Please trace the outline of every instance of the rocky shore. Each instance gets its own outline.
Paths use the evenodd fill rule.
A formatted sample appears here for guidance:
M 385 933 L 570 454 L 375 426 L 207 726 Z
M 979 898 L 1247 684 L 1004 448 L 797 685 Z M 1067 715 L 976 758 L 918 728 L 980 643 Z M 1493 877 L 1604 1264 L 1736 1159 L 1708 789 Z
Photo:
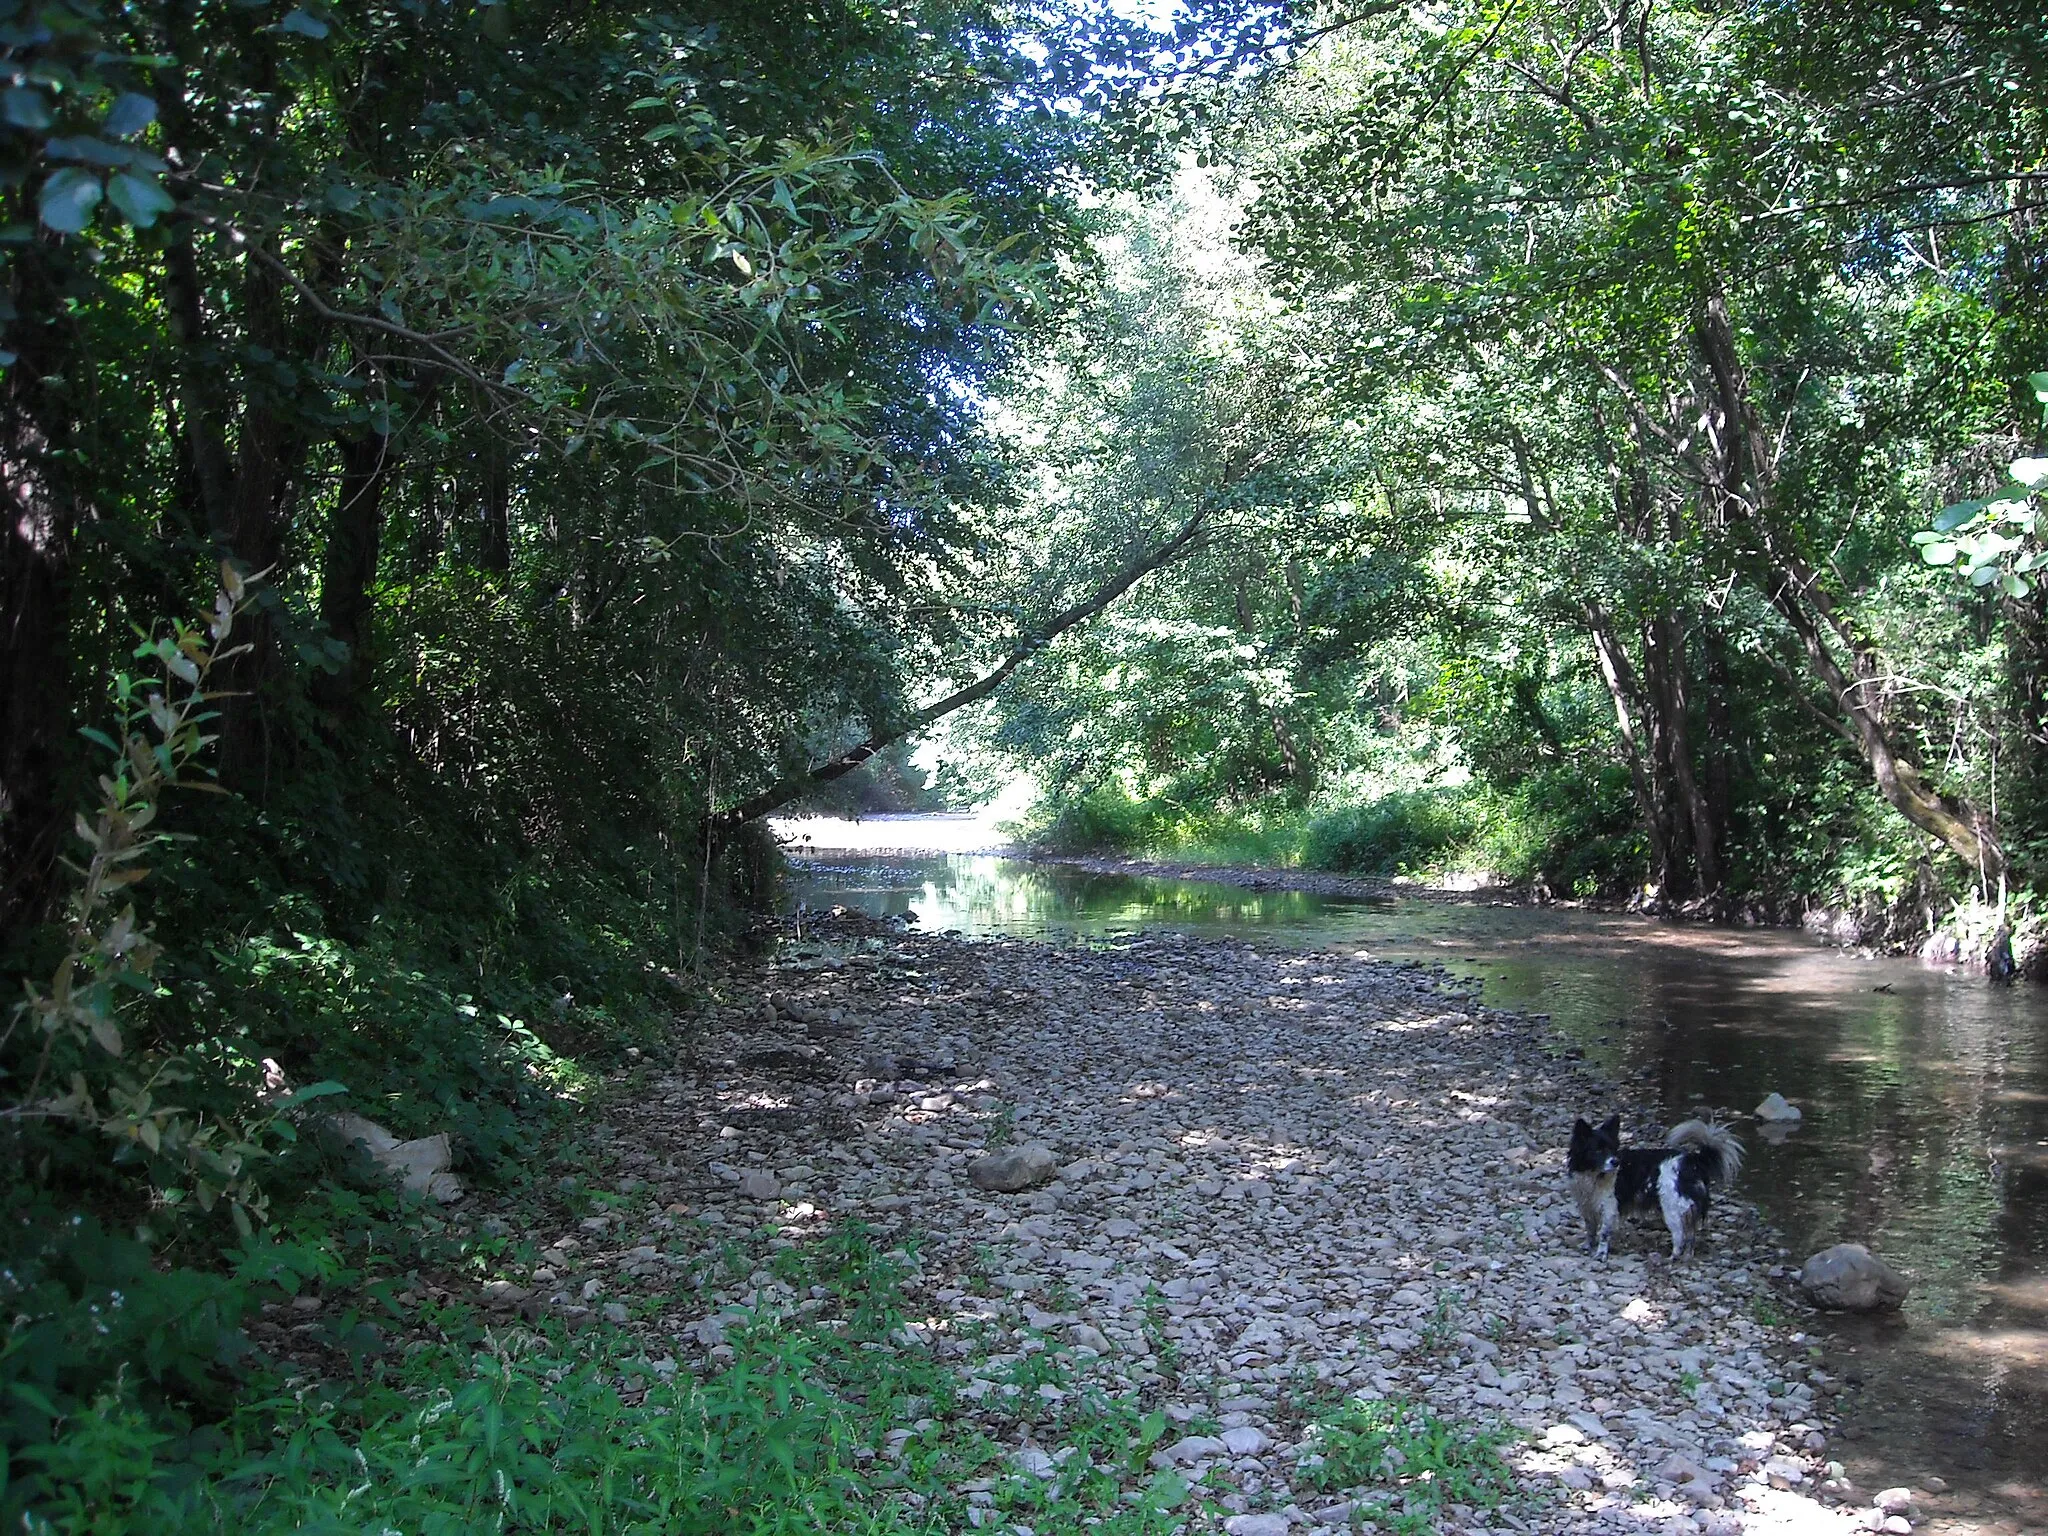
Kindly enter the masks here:
M 801 1244 L 848 1218 L 915 1245 L 911 1331 L 962 1373 L 961 1409 L 1007 1450 L 1013 1476 L 1050 1476 L 1072 1450 L 1035 1429 L 1029 1398 L 1093 1383 L 1167 1416 L 1150 1470 L 1175 1469 L 1213 1497 L 1195 1527 L 1252 1536 L 1354 1530 L 1374 1491 L 1332 1481 L 1317 1428 L 1346 1399 L 1408 1403 L 1450 1425 L 1502 1427 L 1517 1492 L 1496 1509 L 1449 1502 L 1432 1527 L 1461 1532 L 1814 1532 L 1913 1529 L 1913 1492 L 1852 1488 L 1829 1456 L 1830 1401 L 1844 1390 L 1789 1302 L 1784 1256 L 1736 1192 L 1717 1209 L 1698 1257 L 1672 1265 L 1656 1232 L 1625 1233 L 1604 1264 L 1583 1255 L 1560 1153 L 1575 1113 L 1624 1104 L 1563 1055 L 1543 1025 L 1482 1006 L 1440 973 L 1349 956 L 1148 934 L 1108 949 L 946 941 L 848 920 L 735 984 L 710 1028 L 642 1098 L 611 1109 L 610 1146 L 639 1204 L 545 1235 L 541 1266 L 487 1299 L 635 1324 L 657 1364 L 730 1358 L 728 1334 L 750 1309 L 800 1316 L 810 1301 L 766 1266 L 678 1274 L 703 1244 Z M 1065 1367 L 1067 1385 L 1020 1386 L 1017 1365 L 1036 1355 Z M 971 1525 L 996 1520 L 991 1481 L 963 1485 Z M 1633 1137 L 1661 1130 L 1631 1116 Z

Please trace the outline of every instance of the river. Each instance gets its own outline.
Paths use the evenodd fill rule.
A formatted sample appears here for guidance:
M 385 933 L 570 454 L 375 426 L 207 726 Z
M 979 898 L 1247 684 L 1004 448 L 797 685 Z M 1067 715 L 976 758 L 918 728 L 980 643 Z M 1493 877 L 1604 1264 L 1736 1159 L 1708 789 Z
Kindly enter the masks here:
M 1783 1234 L 1788 1264 L 1834 1241 L 1862 1241 L 1916 1278 L 1915 1292 L 1897 1319 L 1829 1324 L 1831 1368 L 1867 1383 L 1849 1398 L 1837 1452 L 1861 1487 L 1947 1482 L 1930 1506 L 1937 1529 L 2048 1532 L 2048 993 L 1894 959 L 1850 955 L 1788 932 L 1667 923 L 1628 915 L 1438 899 L 1361 900 L 1179 880 L 1096 874 L 988 855 L 839 852 L 812 844 L 796 864 L 791 901 L 914 917 L 924 930 L 1096 942 L 1143 927 L 1237 935 L 1425 961 L 1482 981 L 1490 1005 L 1551 1016 L 1564 1048 L 1579 1050 L 1668 1121 L 1704 1111 L 1740 1114 L 1775 1089 L 1803 1108 L 1805 1120 L 1788 1134 L 1745 1133 L 1753 1154 L 1739 1185 Z M 966 841 L 957 824 L 935 821 L 928 833 Z M 899 844 L 919 840 L 915 824 L 896 829 Z

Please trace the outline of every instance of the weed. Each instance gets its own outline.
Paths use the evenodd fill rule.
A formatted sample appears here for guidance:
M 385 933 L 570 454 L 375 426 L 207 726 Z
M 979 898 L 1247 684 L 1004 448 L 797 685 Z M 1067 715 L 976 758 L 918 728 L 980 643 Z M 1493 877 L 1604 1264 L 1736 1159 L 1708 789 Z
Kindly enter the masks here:
M 1312 1450 L 1301 1465 L 1309 1483 L 1322 1490 L 1363 1489 L 1364 1515 L 1399 1536 L 1420 1536 L 1439 1527 L 1441 1510 L 1452 1503 L 1493 1510 L 1514 1492 L 1514 1477 L 1500 1451 L 1513 1438 L 1508 1431 L 1445 1420 L 1425 1406 L 1396 1399 L 1352 1399 L 1313 1424 L 1305 1442 Z
M 1775 1329 L 1784 1326 L 1786 1320 L 1785 1315 L 1772 1297 L 1766 1295 L 1755 1298 L 1750 1311 L 1755 1321 L 1766 1328 Z
M 1168 1302 L 1155 1282 L 1147 1290 L 1141 1302 L 1142 1324 L 1144 1335 L 1162 1374 L 1171 1377 L 1177 1375 L 1180 1358 L 1180 1349 L 1167 1330 Z
M 1421 1340 L 1424 1348 L 1433 1354 L 1443 1353 L 1456 1335 L 1456 1313 L 1463 1300 L 1462 1292 L 1452 1287 L 1439 1288 L 1435 1307 L 1430 1318 L 1421 1331 Z

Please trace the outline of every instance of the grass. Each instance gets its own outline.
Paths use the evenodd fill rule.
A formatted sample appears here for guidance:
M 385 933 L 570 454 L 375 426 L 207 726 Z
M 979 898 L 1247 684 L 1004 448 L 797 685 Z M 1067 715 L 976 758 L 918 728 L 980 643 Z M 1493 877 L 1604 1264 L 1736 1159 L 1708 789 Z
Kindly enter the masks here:
M 851 1226 L 771 1259 L 778 1276 L 824 1294 L 822 1309 L 796 1324 L 756 1315 L 731 1327 L 732 1359 L 697 1370 L 658 1363 L 626 1329 L 501 1325 L 462 1305 L 421 1311 L 413 1341 L 326 1381 L 250 1374 L 231 1408 L 199 1428 L 167 1421 L 126 1381 L 63 1417 L 55 1434 L 15 1464 L 34 1484 L 21 1528 L 33 1536 L 267 1536 L 289 1532 L 609 1532 L 673 1536 L 928 1536 L 969 1528 L 975 1502 L 1005 1525 L 1149 1536 L 1181 1530 L 1201 1493 L 1146 1462 L 1169 1428 L 1137 1395 L 1078 1376 L 1071 1356 L 1050 1347 L 1028 1351 L 999 1373 L 1020 1390 L 970 1409 L 958 1393 L 964 1377 L 904 1332 L 900 1288 L 915 1259 Z M 1046 1447 L 1058 1459 L 1031 1468 L 1018 1462 L 1018 1443 Z
M 1397 1536 L 1422 1536 L 1438 1528 L 1451 1505 L 1483 1510 L 1494 1510 L 1515 1493 L 1514 1474 L 1500 1452 L 1514 1437 L 1509 1431 L 1444 1419 L 1425 1406 L 1399 1399 L 1350 1399 L 1314 1422 L 1304 1442 L 1313 1449 L 1302 1465 L 1312 1486 L 1328 1491 L 1355 1491 L 1361 1514 Z
M 1104 852 L 1165 857 L 1188 863 L 1306 869 L 1344 874 L 1432 878 L 1481 875 L 1513 884 L 1545 884 L 1561 895 L 1594 896 L 1631 888 L 1640 880 L 1642 848 L 1629 820 L 1626 787 L 1607 774 L 1559 770 L 1504 791 L 1476 783 L 1395 788 L 1364 796 L 1333 787 L 1308 802 L 1282 793 L 1237 806 L 1205 805 L 1165 793 L 1136 798 L 1114 783 L 1037 809 L 1023 830 L 1028 843 L 1054 853 Z

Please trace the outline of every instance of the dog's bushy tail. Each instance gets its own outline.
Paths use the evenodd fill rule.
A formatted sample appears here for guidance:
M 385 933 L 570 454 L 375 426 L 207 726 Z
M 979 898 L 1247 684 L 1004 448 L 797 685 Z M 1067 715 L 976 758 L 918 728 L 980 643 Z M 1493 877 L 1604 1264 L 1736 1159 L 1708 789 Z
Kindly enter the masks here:
M 1666 1147 L 1691 1149 L 1708 1160 L 1708 1181 L 1725 1186 L 1731 1184 L 1739 1171 L 1744 1157 L 1744 1149 L 1740 1141 L 1725 1127 L 1696 1119 L 1691 1119 L 1672 1127 L 1666 1138 Z

